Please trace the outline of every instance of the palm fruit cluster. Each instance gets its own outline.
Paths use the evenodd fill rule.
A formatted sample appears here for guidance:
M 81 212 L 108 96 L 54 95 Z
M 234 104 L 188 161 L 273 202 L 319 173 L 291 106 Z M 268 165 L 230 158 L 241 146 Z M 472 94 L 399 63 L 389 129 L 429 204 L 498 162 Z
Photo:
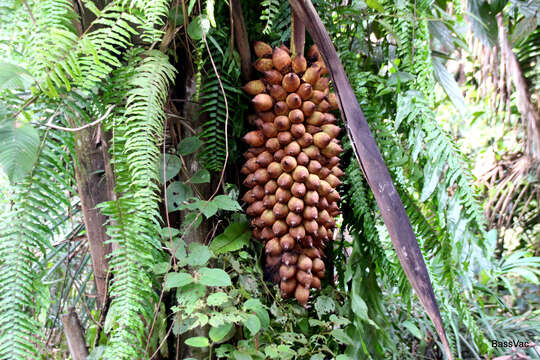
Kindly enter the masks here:
M 246 177 L 243 183 L 249 189 L 242 198 L 248 205 L 246 213 L 252 219 L 253 237 L 265 243 L 265 273 L 276 283 L 280 283 L 282 297 L 287 298 L 294 296 L 302 306 L 307 304 L 311 288 L 320 289 L 322 279 L 325 275 L 324 249 L 325 243 L 332 239 L 335 226 L 335 218 L 340 212 L 338 207 L 339 195 L 336 189 L 341 183 L 339 179 L 344 173 L 339 167 L 339 155 L 342 150 L 337 139 L 341 129 L 336 124 L 337 118 L 329 111 L 338 109 L 336 95 L 330 92 L 326 67 L 316 46 L 311 47 L 306 56 L 298 55 L 292 58 L 286 46 L 282 45 L 273 49 L 266 43 L 256 41 L 254 49 L 258 59 L 253 66 L 262 74 L 262 78 L 248 82 L 243 89 L 252 97 L 252 104 L 255 111 L 248 121 L 258 129 L 246 134 L 244 138 L 249 147 L 245 155 L 246 161 L 241 171 Z

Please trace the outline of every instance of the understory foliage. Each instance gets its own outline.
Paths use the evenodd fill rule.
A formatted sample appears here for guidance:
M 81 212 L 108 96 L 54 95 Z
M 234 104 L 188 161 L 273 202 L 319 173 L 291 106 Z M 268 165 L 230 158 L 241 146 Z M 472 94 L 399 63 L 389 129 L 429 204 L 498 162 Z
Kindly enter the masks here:
M 246 118 L 250 101 L 241 91 L 240 56 L 235 48 L 229 3 L 212 1 L 92 1 L 41 0 L 0 4 L 0 101 L 0 161 L 10 185 L 0 187 L 7 200 L 0 203 L 0 359 L 66 358 L 68 350 L 60 318 L 73 305 L 81 321 L 90 359 L 203 358 L 259 359 L 443 358 L 434 327 L 416 299 L 397 258 L 370 189 L 355 158 L 346 135 L 342 138 L 345 150 L 341 160 L 345 172 L 338 235 L 326 251 L 330 275 L 307 309 L 274 295 L 280 292 L 262 279 L 262 245 L 253 241 L 239 200 L 242 180 L 237 176 L 244 148 L 239 138 L 250 128 Z M 462 2 L 385 0 L 365 2 L 313 1 L 329 33 L 408 214 L 424 256 L 453 352 L 462 359 L 505 354 L 505 349 L 491 347 L 491 339 L 539 339 L 538 284 L 540 261 L 531 245 L 496 254 L 499 233 L 487 226 L 469 155 L 442 120 L 438 108 L 452 108 L 457 119 L 468 120 L 470 101 L 443 64 L 467 43 L 460 29 L 469 27 Z M 114 183 L 114 196 L 97 207 L 107 218 L 105 225 L 112 251 L 108 256 L 108 302 L 101 308 L 96 301 L 92 269 L 75 173 L 78 163 L 74 134 L 90 125 L 100 127 L 95 142 L 106 144 Z M 540 16 L 524 4 L 468 0 L 474 36 L 489 45 L 498 40 L 475 21 L 482 17 L 488 29 L 498 12 L 515 12 L 517 53 L 532 90 L 538 88 L 538 70 L 532 66 L 538 57 L 539 30 L 533 21 Z M 290 9 L 287 1 L 241 1 L 249 41 L 262 40 L 275 46 L 290 39 Z M 194 69 L 195 94 L 188 96 L 189 69 Z M 532 349 L 518 349 L 524 354 L 535 356 Z

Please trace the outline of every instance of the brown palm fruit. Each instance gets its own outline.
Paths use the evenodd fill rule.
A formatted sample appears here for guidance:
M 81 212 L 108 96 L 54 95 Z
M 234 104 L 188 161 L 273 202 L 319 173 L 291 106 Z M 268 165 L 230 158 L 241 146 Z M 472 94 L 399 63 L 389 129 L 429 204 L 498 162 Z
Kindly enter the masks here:
M 264 112 L 259 112 L 258 115 L 263 122 L 272 122 L 275 117 L 275 116 L 274 112 L 270 111 L 266 111 Z
M 304 148 L 310 146 L 313 142 L 313 136 L 310 134 L 306 132 L 303 136 L 297 139 L 297 142 Z
M 282 146 L 286 146 L 288 144 L 292 141 L 293 141 L 293 137 L 291 133 L 287 131 L 282 131 L 284 132 L 279 132 L 277 136 L 279 142 Z
M 305 287 L 305 286 L 301 284 L 297 284 L 296 289 L 295 287 L 294 295 L 297 301 L 300 305 L 306 306 L 308 302 L 309 298 L 309 287 Z
M 284 101 L 286 98 L 288 94 L 287 92 L 282 86 L 278 85 L 271 85 L 268 90 L 270 95 L 274 100 L 279 101 Z
M 315 62 L 321 59 L 321 56 L 319 51 L 317 45 L 313 44 L 308 50 L 306 54 L 308 60 L 312 62 Z M 261 56 L 258 55 L 260 58 L 262 55 Z
M 314 220 L 318 219 L 319 215 L 317 208 L 318 207 L 312 206 L 306 206 L 304 209 L 303 214 L 303 218 L 306 220 Z
M 286 115 L 289 113 L 289 109 L 288 106 L 285 101 L 279 101 L 277 102 L 276 102 L 273 109 L 276 116 Z
M 312 270 L 313 262 L 311 258 L 306 255 L 302 254 L 301 254 L 298 259 L 297 266 L 300 270 L 302 270 L 306 272 L 310 272 Z
M 260 58 L 273 55 L 272 54 L 272 47 L 266 43 L 265 43 L 261 41 L 256 41 L 254 44 L 254 50 L 258 58 L 259 57 Z
M 303 101 L 308 100 L 311 98 L 313 90 L 312 86 L 308 83 L 302 83 L 299 87 L 297 93 L 301 98 Z
M 260 238 L 263 240 L 270 240 L 274 237 L 271 228 L 267 227 L 264 227 L 261 231 L 261 233 Z M 276 253 L 275 256 L 276 256 L 280 253 Z M 274 255 L 273 253 L 272 255 Z
M 296 264 L 298 259 L 298 255 L 294 252 L 284 251 L 282 257 L 282 263 L 286 265 Z
M 276 203 L 277 202 L 276 197 L 275 195 L 265 195 L 262 201 L 263 201 L 263 204 L 267 209 L 274 206 Z
M 302 125 L 302 124 L 304 120 L 304 115 L 301 109 L 294 109 L 290 111 L 288 115 L 289 116 L 289 120 L 294 124 L 298 124 Z
M 282 249 L 277 238 L 273 238 L 265 244 L 265 252 L 270 255 L 275 256 L 280 255 L 282 251 Z
M 301 80 L 300 79 L 294 72 L 291 72 L 283 76 L 282 83 L 282 87 L 286 92 L 291 93 L 296 91 L 300 85 Z
M 282 281 L 285 281 L 291 278 L 296 275 L 296 266 L 294 265 L 290 265 L 282 264 L 280 267 L 279 271 L 280 277 Z
M 292 195 L 290 191 L 281 187 L 279 187 L 276 191 L 276 200 L 280 203 L 287 204 L 290 199 L 291 199 Z
M 284 234 L 280 239 L 280 246 L 281 246 L 283 250 L 288 251 L 286 250 L 291 250 L 295 247 L 296 243 L 296 242 L 293 237 L 289 234 Z
M 253 98 L 252 102 L 256 111 L 261 112 L 267 111 L 271 109 L 272 108 L 274 104 L 274 100 L 273 99 L 270 95 L 261 93 L 259 94 L 258 94 Z
M 285 281 L 281 281 L 280 284 L 281 296 L 285 299 L 290 298 L 294 294 L 297 287 L 297 282 L 295 277 L 293 277 Z M 308 291 L 308 296 L 306 297 L 309 297 L 309 293 Z M 307 304 L 307 300 L 306 298 L 306 302 Z
M 301 152 L 296 157 L 298 165 L 305 166 L 307 166 L 308 165 L 310 160 L 308 156 L 305 153 Z
M 314 64 L 306 70 L 302 77 L 302 80 L 307 83 L 308 83 L 313 86 L 316 84 L 320 77 L 320 71 L 321 69 L 319 65 Z
M 279 283 L 283 299 L 295 297 L 300 305 L 307 305 L 311 289 L 321 289 L 321 281 L 325 274 L 324 251 L 335 232 L 340 198 L 337 188 L 344 173 L 339 167 L 339 155 L 342 150 L 338 139 L 341 129 L 338 125 L 338 119 L 330 111 L 338 109 L 338 98 L 331 92 L 327 69 L 316 46 L 311 47 L 305 57 L 298 55 L 291 59 L 290 51 L 284 45 L 273 49 L 267 43 L 255 42 L 255 54 L 259 57 L 253 66 L 262 74 L 260 79 L 249 81 L 242 89 L 252 98 L 253 113 L 247 120 L 255 129 L 245 135 L 244 140 L 249 147 L 244 154 L 246 160 L 240 171 L 245 177 L 243 183 L 247 188 L 241 200 L 247 205 L 246 213 L 251 219 L 254 238 L 265 243 L 265 279 Z
M 263 72 L 271 70 L 273 66 L 272 59 L 262 58 L 260 58 L 255 62 L 254 67 L 256 70 L 262 73 Z
M 265 184 L 264 187 L 264 194 L 266 195 L 275 193 L 278 187 L 277 182 L 273 180 L 271 180 Z
M 300 123 L 295 123 L 291 125 L 291 127 L 290 131 L 294 138 L 300 138 L 305 134 L 306 130 L 304 125 Z
M 313 276 L 311 284 L 311 288 L 317 289 L 321 289 L 321 280 L 317 276 Z
M 278 162 L 280 162 L 282 160 L 285 155 L 285 153 L 283 149 L 280 149 L 274 153 L 274 160 Z
M 305 101 L 304 103 L 303 101 L 302 107 L 301 109 L 304 114 L 304 116 L 308 117 L 312 115 L 316 108 L 316 106 L 313 102 L 309 101 Z
M 289 226 L 294 227 L 300 224 L 303 220 L 302 216 L 293 212 L 288 212 L 288 213 L 286 216 L 286 222 Z
M 293 72 L 298 73 L 303 73 L 307 68 L 307 63 L 306 58 L 302 55 L 297 55 L 293 58 L 292 63 L 292 68 Z
M 297 94 L 293 92 L 288 95 L 285 100 L 289 109 L 296 109 L 301 107 L 302 103 L 302 101 L 301 97 Z M 260 94 L 256 96 L 262 95 L 266 95 L 264 94 Z
M 295 141 L 294 141 L 290 143 L 284 148 L 284 150 L 286 155 L 290 156 L 294 156 L 294 157 L 300 154 L 301 148 L 299 144 Z
M 277 202 L 273 205 L 272 211 L 277 219 L 281 219 L 287 217 L 289 213 L 288 206 L 281 202 Z M 277 195 L 272 195 L 275 197 L 276 201 L 277 201 Z
M 291 64 L 291 58 L 287 51 L 286 51 L 281 48 L 274 48 L 273 50 L 272 57 L 272 61 L 273 65 L 278 71 L 282 72 L 288 68 Z
M 249 82 L 242 88 L 247 94 L 254 96 L 256 95 L 264 92 L 266 87 L 265 86 L 262 80 L 254 80 Z

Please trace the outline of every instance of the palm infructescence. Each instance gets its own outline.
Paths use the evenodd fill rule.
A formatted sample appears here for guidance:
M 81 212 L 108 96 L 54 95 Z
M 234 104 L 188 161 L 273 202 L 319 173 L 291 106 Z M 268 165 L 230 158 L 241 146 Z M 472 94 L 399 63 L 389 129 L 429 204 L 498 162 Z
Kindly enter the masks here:
M 334 238 L 325 250 L 326 276 L 320 293 L 311 295 L 307 309 L 280 297 L 263 276 L 262 244 L 254 242 L 239 197 L 242 180 L 238 175 L 244 146 L 238 139 L 252 128 L 248 119 L 249 100 L 240 89 L 244 82 L 239 42 L 263 40 L 275 47 L 291 39 L 290 7 L 286 1 L 94 1 L 45 0 L 39 1 L 8 1 L 0 6 L 0 100 L 0 160 L 7 178 L 0 186 L 4 199 L 0 204 L 0 359 L 64 358 L 68 356 L 95 359 L 241 358 L 310 359 L 339 358 L 443 358 L 432 324 L 415 300 L 346 135 L 342 137 L 344 184 L 339 187 L 342 203 Z M 472 36 L 495 48 L 499 38 L 488 32 L 501 16 L 533 94 L 539 83 L 533 59 L 537 58 L 539 12 L 523 2 L 395 1 L 368 2 L 312 1 L 329 33 L 410 218 L 429 271 L 453 354 L 461 359 L 504 354 L 505 349 L 491 347 L 491 339 L 538 340 L 537 286 L 540 264 L 524 237 L 514 251 L 502 252 L 502 239 L 485 219 L 469 156 L 441 118 L 440 109 L 451 102 L 464 108 L 454 116 L 470 120 L 466 105 L 478 86 L 477 73 L 464 71 L 456 75 L 472 79 L 460 88 L 444 65 L 447 58 L 464 54 L 468 37 L 461 34 L 472 23 Z M 539 177 L 529 176 L 515 196 L 516 209 L 523 209 L 527 239 L 539 235 L 533 223 Z M 69 352 L 60 319 L 74 306 L 83 329 L 82 353 Z M 518 98 L 509 91 L 506 117 L 519 120 Z M 230 6 L 242 6 L 241 19 Z M 532 348 L 518 351 L 534 357 Z

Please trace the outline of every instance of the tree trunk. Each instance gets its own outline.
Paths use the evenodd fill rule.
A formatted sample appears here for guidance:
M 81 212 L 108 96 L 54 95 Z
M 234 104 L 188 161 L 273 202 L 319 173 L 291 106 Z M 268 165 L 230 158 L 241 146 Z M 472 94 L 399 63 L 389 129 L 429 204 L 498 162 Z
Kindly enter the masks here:
M 497 19 L 499 34 L 499 38 L 501 46 L 501 60 L 505 62 L 514 83 L 518 97 L 517 102 L 518 109 L 521 114 L 527 133 L 527 138 L 525 146 L 525 152 L 535 164 L 540 163 L 540 123 L 539 114 L 533 103 L 525 77 L 524 77 L 519 64 L 510 44 L 504 23 L 503 13 L 498 13 Z
M 75 149 L 77 157 L 75 171 L 78 191 L 81 202 L 83 217 L 90 249 L 96 289 L 96 299 L 98 307 L 102 308 L 106 302 L 107 297 L 108 263 L 107 256 L 111 251 L 111 244 L 104 244 L 108 239 L 105 225 L 107 218 L 95 207 L 100 203 L 114 199 L 112 178 L 108 155 L 108 150 L 104 139 L 100 138 L 100 127 L 94 127 L 75 133 Z
M 247 82 L 247 81 L 251 80 L 251 74 L 252 70 L 251 57 L 250 47 L 245 23 L 243 16 L 241 4 L 240 0 L 231 0 L 232 15 L 231 19 L 232 19 L 233 24 L 230 25 L 234 27 L 235 40 L 236 46 L 241 58 L 241 66 L 243 79 Z
M 186 124 L 198 134 L 202 133 L 202 128 L 205 118 L 200 113 L 200 106 L 196 101 L 195 95 L 197 91 L 196 76 L 196 72 L 190 64 L 186 69 L 185 91 L 184 116 Z M 189 229 L 183 236 L 186 244 L 196 242 L 205 244 L 210 231 L 209 222 L 203 219 L 200 226 L 195 229 L 192 225 Z M 198 348 L 186 346 L 176 350 L 180 352 L 182 358 L 206 359 L 208 356 L 208 348 Z M 186 165 L 186 169 L 189 174 L 194 174 L 203 168 L 195 154 L 184 157 Z M 209 184 L 194 184 L 192 185 L 197 192 L 197 196 L 202 199 L 207 199 L 211 194 L 211 189 Z M 185 339 L 195 336 L 208 336 L 208 329 L 199 327 L 186 333 L 181 339 L 181 347 L 184 343 Z M 190 225 L 182 215 L 182 227 L 186 227 Z
M 110 157 L 106 141 L 107 137 L 99 125 L 75 133 L 75 149 L 77 158 L 75 162 L 75 173 L 87 236 L 91 255 L 96 291 L 96 304 L 103 312 L 107 301 L 108 263 L 107 257 L 111 252 L 111 245 L 104 242 L 109 239 L 106 233 L 106 218 L 96 208 L 97 204 L 114 199 L 114 177 L 110 163 Z M 96 17 L 94 13 L 83 6 L 80 1 L 72 1 L 74 11 L 79 14 L 81 20 L 73 22 L 80 36 L 85 32 Z M 96 0 L 95 4 L 99 9 L 103 9 L 107 2 L 103 0 Z M 73 119 L 67 119 L 71 127 L 81 126 Z M 104 320 L 104 313 L 99 317 Z
M 67 314 L 62 315 L 61 320 L 62 321 L 68 345 L 69 351 L 73 360 L 85 360 L 89 354 L 86 346 L 85 339 L 82 327 L 79 320 L 74 307 L 70 307 Z

